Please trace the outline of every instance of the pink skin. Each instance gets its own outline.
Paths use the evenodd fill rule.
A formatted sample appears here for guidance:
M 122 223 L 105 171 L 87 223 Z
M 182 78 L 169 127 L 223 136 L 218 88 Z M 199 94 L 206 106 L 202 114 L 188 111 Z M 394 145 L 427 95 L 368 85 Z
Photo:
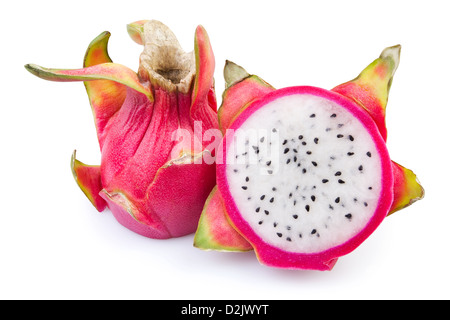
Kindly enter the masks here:
M 219 123 L 222 132 L 225 133 L 226 129 L 230 126 L 236 116 L 245 109 L 247 105 L 256 100 L 275 90 L 273 87 L 266 83 L 258 77 L 254 75 L 252 75 L 235 84 L 225 91 L 222 104 L 218 111 Z
M 340 94 L 354 100 L 355 102 L 359 102 L 363 108 L 365 108 L 375 122 L 385 142 L 387 138 L 387 130 L 385 122 L 385 110 L 379 98 L 378 98 L 374 89 L 367 85 L 366 86 L 362 85 L 353 82 L 350 82 L 339 85 L 331 90 Z
M 134 204 L 142 205 L 146 212 L 145 223 L 139 222 L 128 212 L 125 210 L 125 206 L 120 201 L 125 200 L 118 195 L 114 195 L 101 192 L 100 195 L 107 202 L 110 209 L 117 221 L 125 227 L 139 234 L 150 238 L 159 239 L 164 239 L 182 236 L 191 233 L 197 226 L 199 214 L 203 207 L 204 202 L 215 183 L 214 179 L 208 178 L 215 175 L 215 167 L 204 163 L 200 164 L 191 163 L 182 165 L 173 165 L 164 168 L 160 168 L 156 175 L 155 179 L 149 187 L 146 197 L 141 201 L 134 200 Z M 177 201 L 173 201 L 173 195 L 177 195 Z M 187 181 L 190 183 L 179 183 L 179 181 Z
M 233 227 L 229 222 L 221 195 L 216 186 L 214 187 L 207 200 L 199 223 L 199 227 L 194 240 L 194 246 L 201 249 L 209 249 L 213 248 L 217 250 L 232 251 L 245 251 L 254 250 L 250 243 L 245 240 Z
M 252 244 L 260 261 L 264 264 L 281 268 L 298 269 L 331 270 L 336 262 L 337 258 L 350 252 L 360 245 L 379 225 L 387 215 L 393 200 L 393 176 L 390 157 L 383 139 L 376 125 L 369 115 L 351 100 L 339 94 L 320 88 L 304 86 L 280 89 L 269 94 L 260 100 L 254 102 L 239 115 L 233 123 L 230 128 L 236 130 L 257 110 L 269 102 L 281 97 L 294 94 L 310 94 L 332 100 L 346 109 L 361 121 L 374 140 L 381 160 L 382 176 L 382 187 L 378 205 L 370 221 L 365 228 L 352 238 L 342 244 L 317 253 L 295 253 L 285 251 L 268 244 L 257 235 L 247 222 L 243 219 L 229 190 L 226 172 L 226 163 L 217 165 L 217 183 L 227 209 L 228 215 L 236 229 Z M 226 159 L 227 148 L 232 140 L 232 136 L 225 135 L 224 140 L 225 148 L 221 148 L 222 155 L 218 154 L 221 159 Z
M 118 222 L 137 233 L 148 237 L 160 239 L 182 236 L 191 233 L 195 230 L 204 202 L 214 185 L 215 167 L 204 162 L 200 164 L 172 164 L 165 166 L 170 159 L 173 148 L 177 143 L 171 140 L 172 134 L 181 125 L 186 125 L 185 130 L 189 129 L 189 122 L 187 118 L 178 119 L 178 112 L 185 114 L 189 113 L 191 98 L 187 95 L 155 89 L 155 103 L 150 102 L 145 96 L 129 88 L 126 100 L 117 114 L 115 121 L 110 124 L 108 134 L 105 138 L 102 150 L 101 179 L 104 191 L 99 194 L 107 203 Z M 159 139 L 155 139 L 155 132 L 158 132 Z M 195 150 L 184 150 L 189 153 Z M 209 106 L 202 107 L 210 110 Z
M 211 142 L 202 140 L 205 130 L 218 128 L 217 109 L 213 80 L 215 61 L 208 35 L 203 27 L 199 26 L 196 30 L 194 48 L 196 64 L 194 82 L 187 93 L 174 89 L 167 89 L 157 83 L 153 84 L 123 65 L 113 63 L 107 52 L 107 45 L 110 34 L 106 31 L 92 41 L 85 56 L 83 69 L 68 70 L 43 68 L 32 64 L 24 66 L 33 74 L 44 79 L 54 81 L 84 81 L 93 111 L 102 158 L 101 166 L 88 166 L 72 158 L 72 170 L 76 181 L 97 210 L 101 211 L 108 207 L 120 224 L 137 233 L 151 238 L 162 239 L 182 236 L 194 232 L 205 201 L 215 184 L 215 165 L 202 160 L 195 161 L 210 153 L 206 150 Z M 177 140 L 173 133 L 179 130 L 189 133 L 189 138 Z M 196 122 L 201 123 L 201 130 L 197 130 Z M 141 20 L 134 25 L 142 25 Z

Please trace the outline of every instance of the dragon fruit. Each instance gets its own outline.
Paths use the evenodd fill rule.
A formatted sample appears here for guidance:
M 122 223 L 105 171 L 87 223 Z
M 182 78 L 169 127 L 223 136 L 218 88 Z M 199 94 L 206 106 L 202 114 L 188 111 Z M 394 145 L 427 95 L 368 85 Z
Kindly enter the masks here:
M 215 165 L 202 159 L 211 156 L 211 151 L 203 137 L 205 130 L 218 128 L 217 111 L 213 79 L 215 62 L 208 35 L 202 26 L 196 27 L 194 52 L 184 52 L 173 33 L 162 22 L 154 21 L 136 21 L 128 26 L 128 32 L 133 40 L 144 47 L 137 73 L 122 65 L 113 63 L 108 54 L 107 49 L 110 32 L 104 32 L 92 41 L 85 55 L 83 69 L 62 70 L 45 68 L 30 64 L 25 66 L 28 71 L 41 78 L 54 81 L 84 81 L 93 113 L 101 152 L 101 165 L 91 166 L 78 161 L 74 151 L 71 166 L 76 182 L 98 211 L 103 211 L 107 206 L 119 223 L 137 233 L 152 238 L 162 239 L 181 236 L 195 232 L 205 200 L 215 184 Z
M 217 184 L 205 205 L 194 240 L 194 245 L 203 250 L 245 251 L 254 249 L 258 259 L 264 265 L 283 268 L 298 269 L 331 270 L 338 258 L 356 249 L 379 225 L 387 215 L 404 208 L 423 197 L 424 191 L 413 172 L 390 159 L 386 145 L 385 110 L 392 79 L 399 63 L 400 45 L 384 49 L 379 58 L 363 70 L 357 78 L 329 90 L 307 86 L 290 87 L 277 90 L 257 76 L 248 74 L 242 67 L 228 61 L 224 71 L 226 86 L 222 104 L 218 111 L 220 127 L 224 135 L 223 144 L 217 156 Z

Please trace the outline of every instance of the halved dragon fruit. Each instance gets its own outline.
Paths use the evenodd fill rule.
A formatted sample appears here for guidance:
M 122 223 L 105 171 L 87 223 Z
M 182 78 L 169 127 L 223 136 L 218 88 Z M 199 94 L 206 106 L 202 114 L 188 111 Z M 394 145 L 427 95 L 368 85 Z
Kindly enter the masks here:
M 71 165 L 76 182 L 99 212 L 108 207 L 119 222 L 134 232 L 148 237 L 162 239 L 181 236 L 194 232 L 206 198 L 215 184 L 215 165 L 207 160 L 211 155 L 208 141 L 202 139 L 206 130 L 218 128 L 217 111 L 213 77 L 215 62 L 208 35 L 201 25 L 195 31 L 194 52 L 184 52 L 171 30 L 159 21 L 142 20 L 128 25 L 128 31 L 133 40 L 144 46 L 138 73 L 111 61 L 107 49 L 110 32 L 104 32 L 91 42 L 85 56 L 83 69 L 66 70 L 42 68 L 36 65 L 26 65 L 27 70 L 41 78 L 54 81 L 84 81 L 93 111 L 102 158 L 100 166 L 89 166 L 77 160 L 74 152 Z
M 385 144 L 386 132 L 384 119 L 388 93 L 399 59 L 400 45 L 387 49 L 355 79 L 330 90 L 307 86 L 292 87 L 276 90 L 256 76 L 249 75 L 244 69 L 229 61 L 224 69 L 227 86 L 219 113 L 219 122 L 224 134 L 223 147 L 217 158 L 217 186 L 209 197 L 216 201 L 206 203 L 193 244 L 198 248 L 231 251 L 242 251 L 254 249 L 260 262 L 266 265 L 284 268 L 331 270 L 339 257 L 353 251 L 373 232 L 388 214 L 401 209 L 423 197 L 423 189 L 411 171 L 391 161 Z

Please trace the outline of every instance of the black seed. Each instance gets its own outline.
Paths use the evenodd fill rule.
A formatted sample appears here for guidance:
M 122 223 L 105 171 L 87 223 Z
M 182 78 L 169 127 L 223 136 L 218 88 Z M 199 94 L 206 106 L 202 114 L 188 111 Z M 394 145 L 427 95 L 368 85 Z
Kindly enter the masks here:
M 291 226 L 286 226 L 286 228 L 287 230 L 291 230 Z
M 344 124 L 340 123 L 342 124 L 338 124 L 338 128 L 340 128 L 344 126 Z
M 311 114 L 310 117 L 310 118 L 314 118 L 316 115 L 315 114 Z
M 308 213 L 310 210 L 310 206 L 308 205 L 306 205 L 305 208 Z
M 354 137 L 352 135 L 348 135 L 350 136 L 348 137 L 350 141 L 354 141 Z
M 301 165 L 301 163 L 299 163 L 298 162 L 297 167 L 300 167 Z
M 322 183 L 326 183 L 330 180 L 327 179 L 322 179 Z
M 232 170 L 236 173 L 238 172 L 238 169 L 236 169 Z
M 264 210 L 264 213 L 267 215 L 269 215 L 269 211 L 268 210 Z
M 307 144 L 304 140 L 302 143 L 303 146 L 307 145 Z
M 331 128 L 326 128 L 325 132 L 326 131 L 327 132 L 331 131 Z
M 358 167 L 359 171 L 362 171 L 363 170 L 363 166 L 361 165 Z
M 313 201 L 314 202 L 316 198 L 313 194 L 311 197 L 312 202 Z
M 294 200 L 293 205 L 295 206 L 297 202 L 297 200 Z
M 334 208 L 330 203 L 329 205 L 329 209 L 334 210 Z
M 369 190 L 372 190 L 372 187 L 368 187 Z
M 292 241 L 290 237 L 287 237 L 286 240 L 290 242 Z
M 288 141 L 289 140 L 284 140 L 282 145 L 285 145 Z
M 282 237 L 282 233 L 277 233 L 278 237 L 282 238 L 280 237 Z
M 316 163 L 318 162 L 313 161 L 311 162 L 316 168 L 318 164 Z
M 246 198 L 249 200 L 251 200 L 251 197 Z
M 268 170 L 267 173 L 269 174 L 273 174 L 273 170 Z
M 271 204 L 272 203 L 274 202 L 274 197 L 273 197 L 269 200 Z
M 359 200 L 357 198 L 353 198 L 353 201 L 356 202 Z
M 291 160 L 292 159 L 287 159 L 286 164 L 289 164 Z
M 294 214 L 296 215 L 293 215 L 293 218 L 296 219 L 298 218 L 298 215 Z
M 308 171 L 304 168 L 303 167 L 302 171 L 304 174 Z
M 303 138 L 303 135 L 299 135 L 298 138 L 300 140 L 304 139 Z
M 339 203 L 340 201 L 340 197 L 338 197 L 335 199 L 335 203 Z
M 275 227 L 277 227 L 278 223 L 276 222 L 274 222 L 273 225 Z
M 245 179 L 247 183 L 249 181 L 249 177 L 247 177 Z
M 264 200 L 265 196 L 266 195 L 262 195 L 260 198 L 260 200 Z
M 368 203 L 366 202 L 364 202 L 364 206 L 367 207 L 368 205 Z
M 369 157 L 371 157 L 371 152 L 367 152 L 366 155 Z
M 302 234 L 300 232 L 299 237 L 300 238 L 302 238 Z
M 256 151 L 260 148 L 257 146 L 252 146 L 252 148 Z
M 261 144 L 263 141 L 264 143 L 265 137 L 262 137 L 260 140 Z
M 335 113 L 334 113 L 329 117 L 334 118 L 337 116 Z
M 337 158 L 334 156 L 330 156 L 331 161 L 332 160 L 335 160 Z
M 257 223 L 260 225 L 264 222 L 262 220 Z
M 348 152 L 347 155 L 350 156 L 354 155 L 354 153 L 352 152 Z
M 294 153 L 298 153 L 298 150 L 297 149 L 293 149 Z
M 350 220 L 351 220 L 352 216 L 352 215 L 353 214 L 349 213 L 345 215 L 346 218 Z
M 315 234 L 317 231 L 318 230 L 314 229 L 311 231 L 311 234 Z
M 274 191 L 278 190 L 274 187 L 271 189 Z
M 297 157 L 295 156 L 294 155 L 293 161 L 296 162 L 297 161 Z
M 305 152 L 309 155 L 311 155 L 313 153 L 310 151 Z
M 338 138 L 342 138 L 344 136 L 342 134 L 338 134 L 337 137 Z
M 285 148 L 284 150 L 284 154 L 288 153 L 289 152 L 289 148 Z
M 274 128 L 273 127 L 272 132 L 277 132 L 277 130 L 278 129 Z
M 338 181 L 340 184 L 344 184 L 346 182 L 344 180 L 340 179 Z
M 314 143 L 317 144 L 318 144 L 319 138 L 315 137 L 317 138 L 314 138 Z
M 255 211 L 258 212 L 260 211 L 260 207 L 258 207 L 258 209 L 257 207 Z
M 265 163 L 267 164 L 265 165 L 270 166 L 271 162 L 272 161 L 269 161 Z
M 247 190 L 247 186 L 242 186 L 242 188 L 243 190 Z
M 338 170 L 335 174 L 335 176 L 340 176 L 342 173 L 339 171 Z
M 292 196 L 292 193 L 289 193 L 289 198 L 293 197 Z

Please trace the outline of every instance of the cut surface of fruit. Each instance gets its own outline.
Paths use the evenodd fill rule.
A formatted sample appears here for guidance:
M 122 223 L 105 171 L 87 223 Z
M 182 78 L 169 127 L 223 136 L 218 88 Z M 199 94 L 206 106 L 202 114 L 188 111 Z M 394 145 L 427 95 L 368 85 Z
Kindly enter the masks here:
M 332 267 L 336 258 L 353 250 L 372 233 L 388 213 L 393 197 L 393 179 L 391 163 L 384 141 L 371 117 L 349 99 L 327 90 L 313 87 L 292 87 L 274 91 L 245 109 L 235 120 L 225 136 L 223 154 L 219 154 L 217 170 L 217 183 L 225 204 L 228 215 L 235 228 L 252 244 L 261 262 L 268 265 L 282 267 L 326 270 Z

